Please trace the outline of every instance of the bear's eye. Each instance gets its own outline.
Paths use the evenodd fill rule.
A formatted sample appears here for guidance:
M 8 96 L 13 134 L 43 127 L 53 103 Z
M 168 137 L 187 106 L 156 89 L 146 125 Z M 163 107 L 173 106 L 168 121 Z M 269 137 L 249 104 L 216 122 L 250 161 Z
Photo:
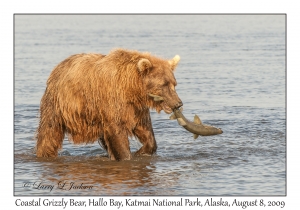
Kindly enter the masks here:
M 169 86 L 169 82 L 164 82 L 162 86 Z

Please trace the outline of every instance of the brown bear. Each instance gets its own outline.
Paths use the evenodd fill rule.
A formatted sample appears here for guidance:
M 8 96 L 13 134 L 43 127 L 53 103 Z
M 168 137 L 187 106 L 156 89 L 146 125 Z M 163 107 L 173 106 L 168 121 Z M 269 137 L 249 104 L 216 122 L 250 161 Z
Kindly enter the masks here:
M 134 155 L 151 155 L 156 152 L 157 146 L 152 127 L 149 108 L 154 109 L 158 112 L 162 110 L 169 114 L 172 110 L 181 107 L 182 103 L 175 90 L 176 81 L 173 73 L 180 59 L 177 54 L 172 60 L 165 60 L 146 53 L 121 49 L 114 49 L 108 55 L 94 54 L 79 54 L 73 55 L 58 64 L 50 74 L 45 92 L 41 100 L 40 109 L 40 119 L 39 126 L 36 132 L 36 157 L 56 157 L 61 148 L 65 133 L 74 144 L 87 143 L 93 143 L 98 140 L 107 152 L 111 160 L 126 160 L 131 159 L 128 137 L 136 137 L 143 145 Z M 161 96 L 164 100 L 158 100 Z

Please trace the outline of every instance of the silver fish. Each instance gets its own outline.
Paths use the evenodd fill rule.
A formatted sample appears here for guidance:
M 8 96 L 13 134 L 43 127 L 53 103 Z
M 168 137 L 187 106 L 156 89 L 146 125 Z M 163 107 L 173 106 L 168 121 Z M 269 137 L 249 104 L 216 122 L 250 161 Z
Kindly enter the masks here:
M 173 113 L 170 117 L 171 120 L 177 119 L 178 123 L 185 128 L 185 129 L 194 134 L 194 139 L 198 138 L 199 135 L 203 136 L 207 136 L 221 134 L 224 132 L 219 128 L 217 128 L 213 126 L 203 124 L 200 119 L 196 114 L 194 117 L 194 122 L 192 122 L 185 118 L 186 117 L 182 114 L 183 108 L 181 107 L 182 108 L 173 110 Z

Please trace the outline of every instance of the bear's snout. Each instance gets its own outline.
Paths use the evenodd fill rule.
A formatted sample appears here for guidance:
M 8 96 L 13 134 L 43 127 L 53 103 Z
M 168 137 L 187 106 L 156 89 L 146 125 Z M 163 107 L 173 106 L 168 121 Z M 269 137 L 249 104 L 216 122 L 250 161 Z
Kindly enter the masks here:
M 175 107 L 173 108 L 177 109 L 181 107 L 182 105 L 183 107 L 183 104 L 181 100 L 176 104 L 175 103 Z

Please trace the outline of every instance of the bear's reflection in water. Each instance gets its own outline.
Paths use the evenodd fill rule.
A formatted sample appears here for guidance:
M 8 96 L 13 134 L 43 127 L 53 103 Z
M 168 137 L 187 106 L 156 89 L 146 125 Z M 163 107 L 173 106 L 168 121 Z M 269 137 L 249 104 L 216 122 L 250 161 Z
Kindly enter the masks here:
M 162 171 L 157 171 L 155 166 L 159 157 L 155 156 L 149 157 L 136 157 L 131 160 L 118 162 L 109 160 L 108 157 L 69 156 L 60 156 L 56 158 L 43 158 L 35 159 L 39 165 L 41 163 L 41 179 L 46 183 L 52 183 L 55 187 L 51 195 L 138 195 L 141 193 L 144 195 L 157 195 L 164 194 L 164 190 L 166 186 L 171 187 L 177 182 L 178 178 L 176 174 L 171 175 Z M 92 189 L 77 189 L 81 184 L 84 186 L 93 186 Z M 66 184 L 63 186 L 64 181 Z

